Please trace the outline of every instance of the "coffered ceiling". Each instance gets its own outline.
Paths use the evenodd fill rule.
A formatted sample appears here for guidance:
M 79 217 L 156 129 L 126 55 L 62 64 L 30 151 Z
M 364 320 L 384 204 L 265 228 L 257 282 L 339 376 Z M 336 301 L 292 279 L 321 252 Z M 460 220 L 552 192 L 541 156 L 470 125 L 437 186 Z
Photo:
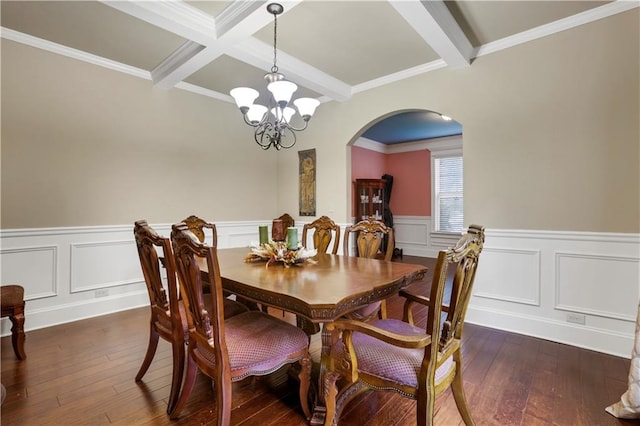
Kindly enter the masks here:
M 443 67 L 460 68 L 473 66 L 474 58 L 637 7 L 638 1 L 420 1 L 416 0 L 388 1 L 324 1 L 280 1 L 286 11 L 278 19 L 278 67 L 285 76 L 300 86 L 296 96 L 311 96 L 323 101 L 345 101 L 356 93 Z M 159 88 L 188 90 L 230 102 L 229 90 L 236 86 L 264 87 L 263 75 L 273 66 L 273 16 L 266 11 L 266 1 L 3 1 L 1 7 L 2 37 L 151 80 Z

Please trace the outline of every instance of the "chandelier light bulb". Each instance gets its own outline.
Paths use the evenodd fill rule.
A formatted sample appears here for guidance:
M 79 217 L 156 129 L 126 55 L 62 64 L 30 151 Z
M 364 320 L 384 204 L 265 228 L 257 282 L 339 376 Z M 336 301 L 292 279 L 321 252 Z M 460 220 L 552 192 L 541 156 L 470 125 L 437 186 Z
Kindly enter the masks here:
M 239 87 L 231 90 L 230 94 L 234 99 L 237 105 L 241 110 L 243 114 L 247 112 L 242 110 L 244 108 L 248 109 L 259 95 L 258 91 L 254 89 L 246 87 Z
M 297 85 L 289 81 L 284 80 L 280 80 L 268 84 L 267 88 L 272 94 L 275 100 L 278 105 L 284 104 L 288 104 L 293 94 L 297 89 Z
M 307 121 L 312 117 L 317 107 L 320 103 L 317 99 L 309 98 L 300 98 L 293 101 L 294 105 L 296 106 L 301 117 Z
M 264 116 L 267 111 L 267 107 L 258 104 L 254 104 L 247 110 L 246 116 L 248 121 L 253 124 L 257 124 L 263 120 Z
M 271 109 L 271 114 L 279 121 L 285 120 L 283 121 L 288 124 L 290 121 L 291 117 L 295 114 L 295 110 L 294 109 L 290 107 L 285 107 L 284 109 L 278 108 L 280 107 L 276 107 Z

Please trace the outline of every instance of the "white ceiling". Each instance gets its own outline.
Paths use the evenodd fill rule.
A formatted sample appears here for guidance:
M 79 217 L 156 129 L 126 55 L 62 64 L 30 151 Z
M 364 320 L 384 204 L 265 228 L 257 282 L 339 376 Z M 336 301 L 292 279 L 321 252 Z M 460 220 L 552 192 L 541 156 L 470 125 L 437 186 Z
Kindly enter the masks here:
M 301 87 L 295 96 L 312 96 L 324 101 L 345 101 L 358 92 L 443 67 L 462 68 L 472 66 L 476 57 L 638 7 L 638 1 L 423 1 L 413 0 L 391 1 L 281 1 L 286 12 L 278 18 L 278 65 L 281 72 Z M 266 10 L 266 1 L 3 1 L 1 6 L 2 37 L 152 80 L 157 87 L 185 89 L 231 102 L 229 90 L 237 86 L 264 87 L 263 75 L 270 70 L 273 60 L 273 17 Z

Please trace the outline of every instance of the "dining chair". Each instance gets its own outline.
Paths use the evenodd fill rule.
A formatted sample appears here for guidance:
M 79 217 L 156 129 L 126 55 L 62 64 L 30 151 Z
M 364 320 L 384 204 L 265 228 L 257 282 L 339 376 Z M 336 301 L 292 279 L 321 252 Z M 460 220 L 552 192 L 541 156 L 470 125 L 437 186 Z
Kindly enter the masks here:
M 12 338 L 12 344 L 15 355 L 20 360 L 26 359 L 26 353 L 24 348 L 25 338 L 24 327 L 25 317 L 24 312 L 25 308 L 24 293 L 24 288 L 19 285 L 2 285 L 0 288 L 1 317 L 8 317 L 12 324 L 11 330 Z
M 325 398 L 327 409 L 325 425 L 336 425 L 344 407 L 359 394 L 371 390 L 390 390 L 416 400 L 416 417 L 418 425 L 433 425 L 435 397 L 450 387 L 457 407 L 465 424 L 470 425 L 474 424 L 464 393 L 462 373 L 462 332 L 479 258 L 484 242 L 484 226 L 472 225 L 454 247 L 439 252 L 435 268 L 429 297 L 403 291 L 399 294 L 405 298 L 403 320 L 383 319 L 368 323 L 356 320 L 342 319 L 327 326 L 336 340 L 331 350 L 331 356 L 325 382 Z M 412 307 L 415 303 L 428 307 L 426 328 L 417 327 L 410 320 Z M 443 300 L 450 268 L 454 270 L 450 300 Z
M 181 300 L 176 279 L 175 264 L 170 239 L 161 237 L 145 220 L 137 220 L 134 225 L 134 234 L 141 266 L 149 297 L 151 312 L 149 342 L 144 359 L 135 378 L 136 383 L 141 381 L 148 369 L 155 355 L 160 337 L 172 344 L 173 366 L 172 379 L 167 412 L 172 410 L 177 401 L 183 376 L 185 355 L 185 343 L 188 338 L 188 330 L 184 310 L 184 306 Z M 247 310 L 244 306 L 225 298 L 225 315 L 231 316 Z M 165 268 L 168 293 L 168 298 L 162 281 L 161 267 Z M 158 252 L 164 257 L 161 265 Z
M 351 255 L 351 250 L 355 250 L 355 255 L 359 257 L 370 258 L 376 258 L 387 261 L 391 261 L 395 244 L 393 228 L 388 227 L 382 222 L 370 217 L 346 228 L 343 245 L 344 255 L 347 256 Z M 386 318 L 386 302 L 383 300 L 359 309 L 346 315 L 348 318 L 360 320 L 368 320 L 376 318 Z M 385 237 L 387 241 L 386 251 L 381 251 Z M 351 244 L 355 245 L 351 249 Z
M 303 225 L 302 242 L 304 247 L 307 248 L 308 241 L 307 239 L 309 231 L 313 231 L 313 246 L 317 251 L 319 253 L 326 253 L 331 242 L 333 240 L 332 254 L 337 254 L 340 241 L 340 226 L 336 224 L 333 220 L 326 216 L 322 216 L 311 223 Z
M 223 318 L 223 298 L 222 283 L 215 242 L 210 246 L 198 241 L 183 223 L 172 226 L 171 236 L 181 291 L 183 295 L 189 332 L 188 352 L 184 384 L 178 401 L 170 416 L 171 420 L 177 418 L 193 390 L 198 370 L 212 379 L 214 384 L 218 425 L 228 425 L 230 421 L 232 398 L 232 383 L 250 376 L 267 375 L 288 364 L 299 363 L 299 400 L 306 418 L 310 418 L 308 395 L 310 383 L 311 361 L 308 348 L 308 337 L 301 329 L 260 311 L 249 311 L 227 319 Z M 211 294 L 204 294 L 200 267 L 207 267 Z M 206 298 L 211 300 L 211 308 L 205 305 Z

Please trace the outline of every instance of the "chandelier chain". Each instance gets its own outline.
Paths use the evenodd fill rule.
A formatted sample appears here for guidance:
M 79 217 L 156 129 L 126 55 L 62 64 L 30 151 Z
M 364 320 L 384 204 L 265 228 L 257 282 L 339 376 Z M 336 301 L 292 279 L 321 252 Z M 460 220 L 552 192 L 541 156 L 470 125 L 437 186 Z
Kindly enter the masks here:
M 273 49 L 274 47 L 273 53 L 274 57 L 273 62 L 273 68 L 272 66 L 271 71 L 272 73 L 276 73 L 278 72 L 277 61 L 277 15 L 278 14 L 274 13 L 274 38 Z

